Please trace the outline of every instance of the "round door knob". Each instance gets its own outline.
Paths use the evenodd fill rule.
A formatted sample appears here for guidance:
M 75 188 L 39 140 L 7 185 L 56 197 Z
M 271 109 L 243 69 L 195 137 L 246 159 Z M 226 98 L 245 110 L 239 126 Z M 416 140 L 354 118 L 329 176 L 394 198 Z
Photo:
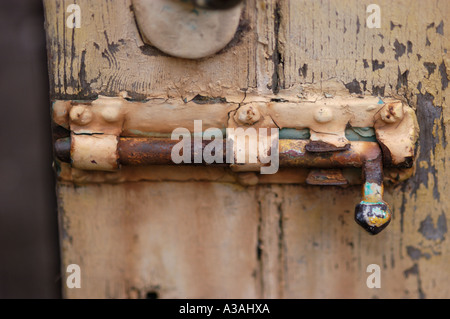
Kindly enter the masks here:
M 238 27 L 243 5 L 237 4 L 241 1 L 198 0 L 192 1 L 168 0 L 133 0 L 133 6 L 140 31 L 144 42 L 154 46 L 165 53 L 171 56 L 190 59 L 196 59 L 209 56 L 218 52 L 226 46 L 233 38 Z M 214 7 L 223 8 L 222 10 L 210 10 L 202 7 L 212 8 Z M 233 6 L 229 7 L 232 2 Z

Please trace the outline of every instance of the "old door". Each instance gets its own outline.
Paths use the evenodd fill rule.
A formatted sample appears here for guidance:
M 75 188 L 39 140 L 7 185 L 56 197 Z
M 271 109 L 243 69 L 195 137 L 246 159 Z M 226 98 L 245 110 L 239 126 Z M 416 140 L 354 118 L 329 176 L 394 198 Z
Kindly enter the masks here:
M 356 182 L 344 187 L 305 185 L 308 168 L 283 169 L 273 175 L 233 171 L 227 166 L 201 166 L 151 165 L 122 168 L 112 172 L 79 169 L 55 158 L 63 274 L 69 275 L 78 264 L 81 276 L 81 288 L 69 287 L 63 279 L 63 291 L 67 298 L 408 298 L 437 298 L 450 296 L 450 253 L 447 218 L 450 206 L 449 192 L 450 172 L 447 161 L 450 155 L 449 141 L 450 57 L 449 2 L 445 0 L 415 1 L 360 0 L 322 1 L 292 0 L 245 0 L 237 31 L 230 43 L 217 53 L 196 60 L 174 57 L 146 43 L 136 19 L 136 0 L 98 1 L 62 1 L 44 0 L 55 140 L 68 137 L 72 126 L 63 128 L 64 120 L 75 105 L 102 100 L 107 104 L 120 98 L 131 105 L 128 114 L 138 122 L 141 116 L 160 128 L 159 133 L 176 124 L 186 128 L 197 115 L 212 126 L 227 119 L 229 103 L 237 105 L 247 97 L 271 96 L 271 101 L 282 102 L 286 92 L 301 98 L 312 92 L 328 99 L 398 99 L 409 105 L 416 115 L 420 129 L 415 155 L 414 174 L 404 182 L 385 183 L 385 201 L 390 204 L 393 216 L 390 225 L 378 235 L 371 236 L 354 222 L 355 205 L 361 200 L 361 186 Z M 367 280 L 374 268 L 378 264 L 382 287 L 371 288 Z M 177 102 L 172 116 L 157 106 L 168 100 Z M 113 118 L 112 112 L 105 115 L 105 121 Z M 77 119 L 83 121 L 85 115 L 80 111 Z

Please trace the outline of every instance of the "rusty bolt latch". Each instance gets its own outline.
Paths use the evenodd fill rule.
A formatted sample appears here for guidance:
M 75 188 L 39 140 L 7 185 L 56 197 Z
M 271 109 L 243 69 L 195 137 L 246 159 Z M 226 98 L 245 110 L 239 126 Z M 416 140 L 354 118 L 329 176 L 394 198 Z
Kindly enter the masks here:
M 276 171 L 281 167 L 299 167 L 311 169 L 305 183 L 312 185 L 345 185 L 353 182 L 347 177 L 348 168 L 361 168 L 363 177 L 362 200 L 356 205 L 354 218 L 358 224 L 371 234 L 378 234 L 390 223 L 392 215 L 390 207 L 383 199 L 383 166 L 393 169 L 404 169 L 412 166 L 414 157 L 414 146 L 417 140 L 418 126 L 414 111 L 401 101 L 390 98 L 381 99 L 374 97 L 354 98 L 320 98 L 314 102 L 291 101 L 284 99 L 248 95 L 246 102 L 236 102 L 201 104 L 171 100 L 162 103 L 129 101 L 124 98 L 100 97 L 93 101 L 55 101 L 53 108 L 54 123 L 66 129 L 67 135 L 58 136 L 55 143 L 55 154 L 61 162 L 71 163 L 73 170 L 115 172 L 123 166 L 160 165 L 175 165 L 171 153 L 181 141 L 170 139 L 171 134 L 184 122 L 187 132 L 194 132 L 194 136 L 183 149 L 183 164 L 229 166 L 242 185 L 253 186 L 264 180 L 263 168 L 271 168 L 275 160 Z M 241 147 L 238 142 L 233 147 L 233 132 L 246 129 L 247 133 L 270 130 L 270 135 L 258 135 L 257 139 L 243 138 L 249 142 Z M 222 133 L 222 128 L 226 128 L 226 135 L 209 140 L 205 135 L 203 141 L 197 134 L 208 130 Z M 177 121 L 163 121 L 172 117 L 174 108 L 179 112 Z M 214 161 L 207 160 L 202 154 L 210 154 L 214 148 Z M 243 150 L 248 154 L 241 162 L 238 150 Z M 346 134 L 348 129 L 359 135 L 359 139 Z M 201 126 L 196 132 L 196 123 L 200 118 Z M 217 153 L 215 148 L 222 143 L 221 152 Z M 270 154 L 269 163 L 262 154 Z M 252 144 L 257 145 L 257 149 L 251 148 Z M 254 172 L 261 170 L 261 176 Z
M 375 142 L 351 142 L 347 150 L 316 152 L 310 152 L 307 147 L 310 142 L 306 140 L 295 140 L 285 139 L 279 141 L 279 156 L 280 166 L 289 167 L 330 168 L 359 167 L 363 170 L 364 181 L 362 201 L 355 207 L 355 221 L 373 235 L 378 233 L 388 225 L 391 219 L 391 212 L 389 206 L 383 199 L 383 181 L 382 154 L 379 145 Z M 173 146 L 179 142 L 161 138 L 119 138 L 117 143 L 117 157 L 110 158 L 111 168 L 116 164 L 127 165 L 172 165 L 171 153 Z M 76 154 L 76 148 L 70 145 L 74 141 L 69 138 L 56 140 L 55 149 L 56 156 L 62 161 L 68 161 L 71 157 L 68 152 L 72 153 L 72 159 Z M 85 169 L 94 168 L 97 163 L 93 159 Z M 211 141 L 203 140 L 202 145 L 203 150 Z M 226 151 L 226 144 L 224 140 L 224 151 Z M 194 160 L 194 152 L 192 151 L 191 155 Z M 194 145 L 192 141 L 192 150 L 194 150 Z M 224 160 L 227 152 L 224 152 Z M 199 166 L 206 163 L 198 163 Z M 112 144 L 116 141 L 111 139 Z

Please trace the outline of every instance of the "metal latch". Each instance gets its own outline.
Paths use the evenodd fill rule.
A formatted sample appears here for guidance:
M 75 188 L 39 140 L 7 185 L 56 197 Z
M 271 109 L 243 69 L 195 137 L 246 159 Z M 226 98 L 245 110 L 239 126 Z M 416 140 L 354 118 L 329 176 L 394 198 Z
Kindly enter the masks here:
M 100 97 L 93 101 L 56 101 L 53 105 L 53 121 L 70 132 L 55 141 L 55 154 L 61 162 L 70 162 L 75 169 L 101 171 L 120 170 L 121 166 L 164 165 L 174 165 L 173 150 L 181 141 L 170 138 L 175 129 L 182 128 L 192 136 L 182 154 L 185 160 L 182 164 L 195 165 L 229 165 L 233 171 L 258 171 L 271 165 L 261 155 L 261 146 L 266 155 L 276 154 L 277 165 L 281 167 L 305 167 L 311 169 L 306 182 L 312 185 L 344 185 L 348 183 L 340 170 L 349 167 L 362 168 L 363 180 L 363 200 L 355 207 L 355 220 L 371 234 L 377 234 L 387 226 L 391 219 L 391 211 L 388 204 L 383 200 L 383 168 L 407 169 L 413 166 L 415 145 L 418 135 L 418 126 L 414 111 L 406 104 L 398 99 L 356 96 L 326 98 L 322 95 L 306 98 L 286 92 L 285 95 L 270 96 L 246 95 L 244 99 L 230 97 L 218 98 L 197 96 L 191 100 L 151 98 L 145 101 L 133 101 L 125 97 Z M 256 161 L 250 162 L 251 152 L 248 139 L 243 147 L 236 147 L 235 135 L 227 134 L 229 129 L 246 131 L 266 129 L 270 131 L 263 143 L 257 144 L 259 148 L 254 150 Z M 200 155 L 210 151 L 214 142 L 215 162 L 208 161 Z M 238 158 L 242 148 L 248 153 L 244 160 Z M 201 120 L 201 135 L 194 134 Z M 258 135 L 259 142 L 264 140 Z M 217 138 L 211 140 L 211 134 Z

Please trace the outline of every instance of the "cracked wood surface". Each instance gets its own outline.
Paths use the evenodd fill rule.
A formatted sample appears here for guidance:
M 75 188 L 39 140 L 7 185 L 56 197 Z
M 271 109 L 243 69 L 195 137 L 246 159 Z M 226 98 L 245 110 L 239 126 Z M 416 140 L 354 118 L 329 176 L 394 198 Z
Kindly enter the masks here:
M 245 91 L 265 94 L 299 88 L 305 85 L 335 96 L 354 94 L 389 96 L 406 100 L 416 111 L 420 127 L 415 176 L 395 188 L 385 187 L 385 200 L 391 204 L 394 216 L 391 225 L 376 237 L 371 237 L 353 222 L 354 205 L 360 200 L 360 186 L 346 188 L 291 185 L 261 185 L 245 188 L 229 182 L 133 182 L 121 184 L 83 185 L 60 181 L 58 187 L 63 273 L 67 264 L 78 263 L 82 270 L 82 289 L 64 289 L 69 298 L 88 297 L 138 298 L 155 291 L 162 298 L 284 297 L 289 298 L 445 298 L 450 296 L 450 253 L 448 229 L 450 171 L 446 162 L 450 158 L 449 133 L 450 22 L 446 18 L 450 13 L 450 3 L 444 0 L 422 1 L 376 1 L 381 8 L 382 29 L 369 29 L 365 26 L 367 5 L 374 1 L 303 1 L 247 0 L 236 39 L 218 55 L 197 61 L 188 61 L 169 57 L 141 42 L 129 0 L 101 1 L 79 0 L 83 18 L 82 29 L 67 29 L 65 25 L 65 1 L 44 0 L 45 8 L 51 91 L 52 99 L 92 99 L 98 95 L 117 96 L 124 90 L 134 99 L 142 100 L 149 96 L 191 99 L 198 95 L 213 97 L 245 96 Z M 381 267 L 381 289 L 367 289 L 366 266 L 378 263 Z

